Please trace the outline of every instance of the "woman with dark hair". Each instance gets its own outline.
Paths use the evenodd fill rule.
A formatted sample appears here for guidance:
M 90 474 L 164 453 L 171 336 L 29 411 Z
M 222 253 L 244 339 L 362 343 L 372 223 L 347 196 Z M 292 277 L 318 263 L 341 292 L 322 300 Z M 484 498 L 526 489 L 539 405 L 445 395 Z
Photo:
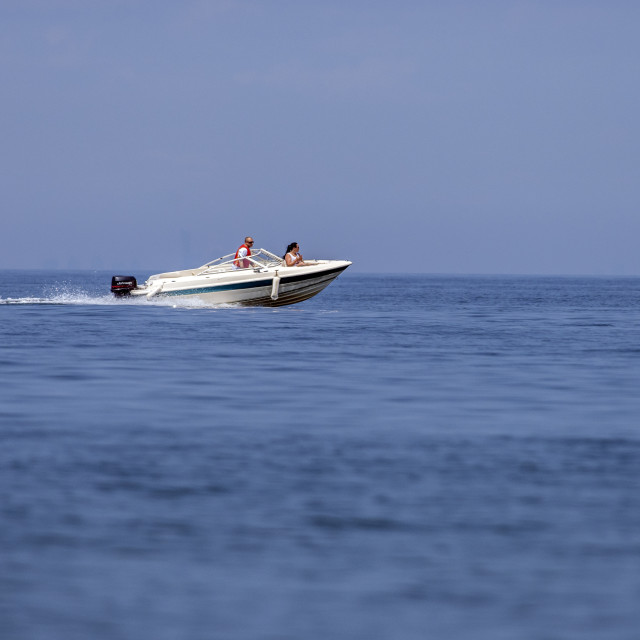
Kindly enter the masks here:
M 285 255 L 283 256 L 286 266 L 306 266 L 302 256 L 299 252 L 299 246 L 297 242 L 293 242 L 288 245 Z

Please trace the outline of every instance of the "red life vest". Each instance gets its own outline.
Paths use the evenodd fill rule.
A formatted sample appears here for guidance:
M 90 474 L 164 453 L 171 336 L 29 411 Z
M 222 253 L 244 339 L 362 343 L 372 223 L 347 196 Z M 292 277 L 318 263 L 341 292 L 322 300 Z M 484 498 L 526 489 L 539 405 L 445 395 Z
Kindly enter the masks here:
M 234 264 L 239 268 L 246 268 L 250 267 L 250 261 L 243 259 L 238 259 L 238 254 L 242 248 L 247 248 L 247 256 L 251 256 L 251 250 L 245 243 L 238 248 L 235 255 Z

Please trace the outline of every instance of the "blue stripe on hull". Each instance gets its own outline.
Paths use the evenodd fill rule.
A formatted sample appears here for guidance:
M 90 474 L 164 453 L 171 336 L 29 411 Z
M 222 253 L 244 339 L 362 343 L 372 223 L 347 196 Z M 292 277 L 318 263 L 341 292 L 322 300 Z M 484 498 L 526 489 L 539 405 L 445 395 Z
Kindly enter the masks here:
M 170 296 L 193 295 L 225 291 L 247 289 L 272 286 L 272 279 L 267 280 L 255 281 L 244 283 L 237 283 L 229 285 L 222 285 L 207 287 L 201 287 L 189 289 L 184 289 L 177 291 L 162 292 L 161 295 Z

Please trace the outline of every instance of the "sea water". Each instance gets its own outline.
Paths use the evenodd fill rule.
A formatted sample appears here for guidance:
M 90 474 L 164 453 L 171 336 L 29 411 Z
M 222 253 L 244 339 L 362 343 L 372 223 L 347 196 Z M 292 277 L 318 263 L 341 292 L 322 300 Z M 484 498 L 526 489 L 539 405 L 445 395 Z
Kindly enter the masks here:
M 640 630 L 640 278 L 488 277 L 344 274 L 317 298 L 286 308 L 208 308 L 193 302 L 114 300 L 108 292 L 111 273 L 4 271 L 0 276 L 0 636 L 9 640 L 342 639 L 637 639 Z

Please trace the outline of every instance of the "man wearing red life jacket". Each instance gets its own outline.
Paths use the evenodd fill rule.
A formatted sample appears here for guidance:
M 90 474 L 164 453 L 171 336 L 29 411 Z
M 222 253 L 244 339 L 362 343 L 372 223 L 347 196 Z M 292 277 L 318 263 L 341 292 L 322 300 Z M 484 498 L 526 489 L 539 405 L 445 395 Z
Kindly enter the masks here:
M 243 245 L 240 246 L 236 252 L 233 265 L 233 269 L 245 268 L 249 268 L 252 263 L 248 260 L 246 258 L 251 255 L 251 248 L 254 243 L 253 239 L 250 237 L 246 237 Z

